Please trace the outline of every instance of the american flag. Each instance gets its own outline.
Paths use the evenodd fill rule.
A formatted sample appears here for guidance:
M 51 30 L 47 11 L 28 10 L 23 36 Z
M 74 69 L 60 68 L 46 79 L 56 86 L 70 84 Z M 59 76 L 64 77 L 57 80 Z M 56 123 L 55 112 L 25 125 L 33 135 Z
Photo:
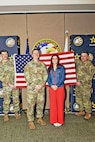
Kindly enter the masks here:
M 65 85 L 75 85 L 76 83 L 76 73 L 75 64 L 74 57 L 74 53 L 70 51 L 71 52 L 61 52 L 56 54 L 58 54 L 60 59 L 60 63 L 64 66 L 66 70 L 66 74 Z M 15 58 L 14 62 L 15 68 L 15 84 L 16 88 L 26 88 L 27 86 L 24 76 L 24 67 L 27 63 L 28 62 L 32 60 L 32 59 L 31 55 L 16 55 Z M 54 54 L 41 54 L 40 57 L 40 61 L 44 62 L 47 67 L 48 68 L 50 64 L 51 56 Z

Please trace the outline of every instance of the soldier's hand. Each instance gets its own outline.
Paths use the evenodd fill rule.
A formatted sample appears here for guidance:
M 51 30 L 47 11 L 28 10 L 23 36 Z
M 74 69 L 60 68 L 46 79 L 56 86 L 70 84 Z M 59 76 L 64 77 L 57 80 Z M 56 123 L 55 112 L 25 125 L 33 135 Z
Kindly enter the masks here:
M 10 84 L 8 84 L 10 88 L 15 89 L 15 86 L 9 83 Z
M 40 90 L 42 87 L 42 85 L 36 85 L 35 89 L 36 88 L 38 90 Z
M 80 86 L 82 84 L 80 82 L 76 82 L 76 86 Z

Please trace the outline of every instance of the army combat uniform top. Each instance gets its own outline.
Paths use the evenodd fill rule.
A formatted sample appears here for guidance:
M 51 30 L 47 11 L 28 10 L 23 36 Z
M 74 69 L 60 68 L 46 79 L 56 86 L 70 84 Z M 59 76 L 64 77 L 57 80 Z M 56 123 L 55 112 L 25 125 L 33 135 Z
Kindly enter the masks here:
M 47 78 L 47 72 L 45 64 L 39 61 L 40 62 L 36 62 L 33 60 L 28 63 L 27 64 L 24 69 L 24 73 L 27 84 L 27 86 L 31 86 L 34 93 L 36 91 L 35 88 L 36 85 L 45 85 Z
M 3 63 L 2 63 L 0 71 L 0 79 L 3 83 L 3 87 L 6 86 L 8 86 L 8 83 L 13 84 L 14 84 L 14 66 L 12 60 L 9 60 L 7 61 Z

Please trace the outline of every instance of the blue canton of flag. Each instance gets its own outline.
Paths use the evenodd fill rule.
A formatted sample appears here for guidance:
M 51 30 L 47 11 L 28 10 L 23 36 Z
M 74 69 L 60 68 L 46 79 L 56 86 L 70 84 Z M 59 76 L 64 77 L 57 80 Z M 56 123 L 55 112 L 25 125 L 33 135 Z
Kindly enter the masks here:
M 15 84 L 16 88 L 25 88 L 26 84 L 26 82 L 24 76 L 24 68 L 26 64 L 32 60 L 32 56 L 30 55 L 16 55 L 15 58 L 15 64 L 14 62 L 15 68 Z

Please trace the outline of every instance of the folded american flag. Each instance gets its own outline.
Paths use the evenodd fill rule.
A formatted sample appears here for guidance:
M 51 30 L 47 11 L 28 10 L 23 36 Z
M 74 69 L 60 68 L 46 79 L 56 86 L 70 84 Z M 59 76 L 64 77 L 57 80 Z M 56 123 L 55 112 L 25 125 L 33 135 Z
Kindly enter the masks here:
M 74 53 L 70 51 L 71 52 L 64 52 L 56 53 L 59 55 L 60 59 L 60 63 L 64 66 L 66 70 L 66 74 L 65 85 L 75 85 L 76 83 L 76 75 L 75 64 L 74 57 Z M 28 62 L 32 60 L 32 59 L 31 55 L 16 55 L 15 58 L 14 62 L 15 68 L 15 84 L 16 88 L 26 88 L 27 86 L 24 76 L 24 67 L 27 63 Z M 40 57 L 40 61 L 44 62 L 47 67 L 48 68 L 50 64 L 51 56 L 54 54 L 41 54 Z

